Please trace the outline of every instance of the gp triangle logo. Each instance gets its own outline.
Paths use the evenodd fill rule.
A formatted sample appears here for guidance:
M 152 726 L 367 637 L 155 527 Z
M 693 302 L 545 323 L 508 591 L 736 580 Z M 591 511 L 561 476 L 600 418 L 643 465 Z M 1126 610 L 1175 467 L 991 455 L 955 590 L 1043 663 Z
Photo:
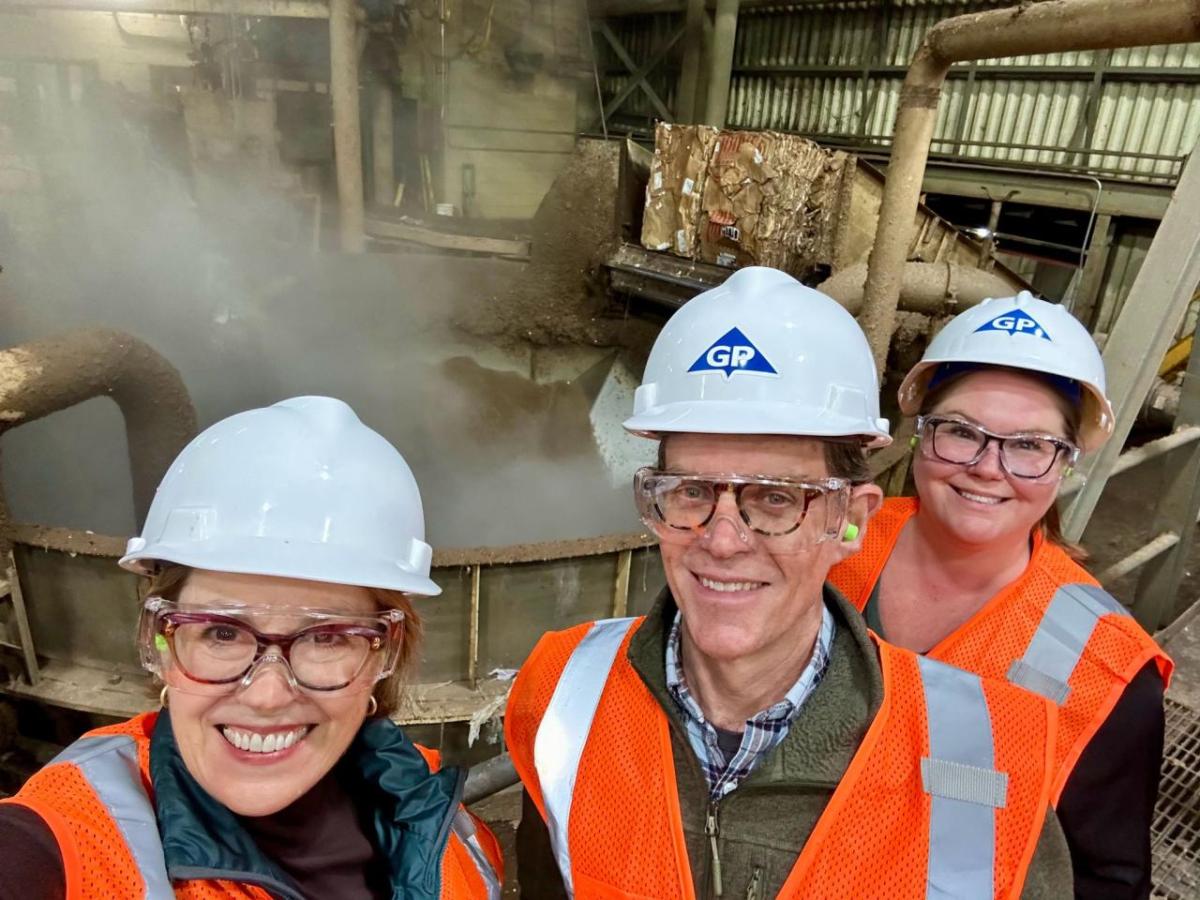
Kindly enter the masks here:
M 999 331 L 1011 334 L 1026 334 L 1047 340 L 1052 342 L 1052 338 L 1032 316 L 1020 309 L 1016 309 L 999 315 L 977 328 L 974 332 Z
M 689 373 L 704 372 L 723 372 L 727 379 L 735 373 L 748 373 L 777 376 L 777 371 L 748 338 L 735 326 L 718 339 L 698 357 L 688 370 Z

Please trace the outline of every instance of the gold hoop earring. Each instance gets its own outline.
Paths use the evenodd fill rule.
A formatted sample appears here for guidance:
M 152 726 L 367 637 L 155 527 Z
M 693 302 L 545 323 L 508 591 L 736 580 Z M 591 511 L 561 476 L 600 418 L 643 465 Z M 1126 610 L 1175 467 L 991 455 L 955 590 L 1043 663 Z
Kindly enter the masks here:
M 367 717 L 369 718 L 374 716 L 378 709 L 378 703 L 374 695 L 371 695 L 368 700 Z
M 164 684 L 159 694 L 160 706 L 165 709 L 169 707 L 169 700 L 168 687 Z

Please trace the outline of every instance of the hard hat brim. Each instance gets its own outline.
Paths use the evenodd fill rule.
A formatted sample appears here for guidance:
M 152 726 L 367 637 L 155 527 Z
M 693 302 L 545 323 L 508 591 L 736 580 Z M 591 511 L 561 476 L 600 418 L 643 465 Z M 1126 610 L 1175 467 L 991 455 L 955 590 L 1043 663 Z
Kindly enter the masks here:
M 873 449 L 885 447 L 892 443 L 885 419 L 876 420 L 879 431 L 863 432 L 863 418 L 835 414 L 826 409 L 806 409 L 792 403 L 742 403 L 730 401 L 705 401 L 700 403 L 689 401 L 662 405 L 634 415 L 623 422 L 623 427 L 632 434 L 655 439 L 673 433 L 744 434 L 770 434 L 825 439 L 862 439 L 864 448 Z
M 266 538 L 218 537 L 183 544 L 164 542 L 152 543 L 128 553 L 118 561 L 125 570 L 151 576 L 161 562 L 214 571 L 285 578 L 399 591 L 408 594 L 432 597 L 441 594 L 441 588 L 430 578 L 407 570 L 397 561 L 384 560 L 341 545 L 305 543 Z

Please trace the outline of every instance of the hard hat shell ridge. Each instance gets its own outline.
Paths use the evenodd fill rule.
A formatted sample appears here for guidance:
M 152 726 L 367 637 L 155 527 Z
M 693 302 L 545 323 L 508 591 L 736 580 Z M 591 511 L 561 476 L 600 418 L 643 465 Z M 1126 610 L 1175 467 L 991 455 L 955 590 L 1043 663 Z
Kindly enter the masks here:
M 780 271 L 764 267 L 749 267 L 733 273 L 722 285 L 699 294 L 675 313 L 662 329 L 650 353 L 641 385 L 635 393 L 633 414 L 623 426 L 635 434 L 657 438 L 670 433 L 775 434 L 830 438 L 860 438 L 866 447 L 882 447 L 891 442 L 887 420 L 880 417 L 877 375 L 869 344 L 854 318 L 835 300 Z
M 183 449 L 160 483 L 140 536 L 130 539 L 121 567 L 148 575 L 164 562 L 224 572 L 283 577 L 387 589 L 434 597 L 441 589 L 429 578 L 432 549 L 425 541 L 423 508 L 416 480 L 401 454 L 384 438 L 362 423 L 347 403 L 327 397 L 300 397 L 230 416 L 206 429 Z

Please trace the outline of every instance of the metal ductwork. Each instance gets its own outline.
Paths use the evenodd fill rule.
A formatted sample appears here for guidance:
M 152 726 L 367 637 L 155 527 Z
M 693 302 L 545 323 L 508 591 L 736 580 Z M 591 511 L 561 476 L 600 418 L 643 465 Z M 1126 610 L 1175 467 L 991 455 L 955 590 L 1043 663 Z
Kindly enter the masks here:
M 1032 54 L 1182 43 L 1200 39 L 1200 0 L 1046 0 L 1010 8 L 948 18 L 929 30 L 914 57 L 901 90 L 884 195 L 871 254 L 861 320 L 881 369 L 888 347 L 903 282 L 903 271 L 944 83 L 952 63 Z
M 139 525 L 144 519 L 158 484 L 176 455 L 197 432 L 197 414 L 179 372 L 150 345 L 124 332 L 99 328 L 76 331 L 62 336 L 23 344 L 0 351 L 0 433 L 96 397 L 108 396 L 120 407 L 125 423 L 136 514 Z
M 910 262 L 904 265 L 898 301 L 899 309 L 934 316 L 955 313 L 991 297 L 1011 296 L 1014 292 L 1011 283 L 998 273 L 944 262 Z M 817 289 L 831 296 L 857 316 L 863 310 L 865 285 L 868 273 L 868 264 L 864 262 L 843 269 L 819 285 Z

